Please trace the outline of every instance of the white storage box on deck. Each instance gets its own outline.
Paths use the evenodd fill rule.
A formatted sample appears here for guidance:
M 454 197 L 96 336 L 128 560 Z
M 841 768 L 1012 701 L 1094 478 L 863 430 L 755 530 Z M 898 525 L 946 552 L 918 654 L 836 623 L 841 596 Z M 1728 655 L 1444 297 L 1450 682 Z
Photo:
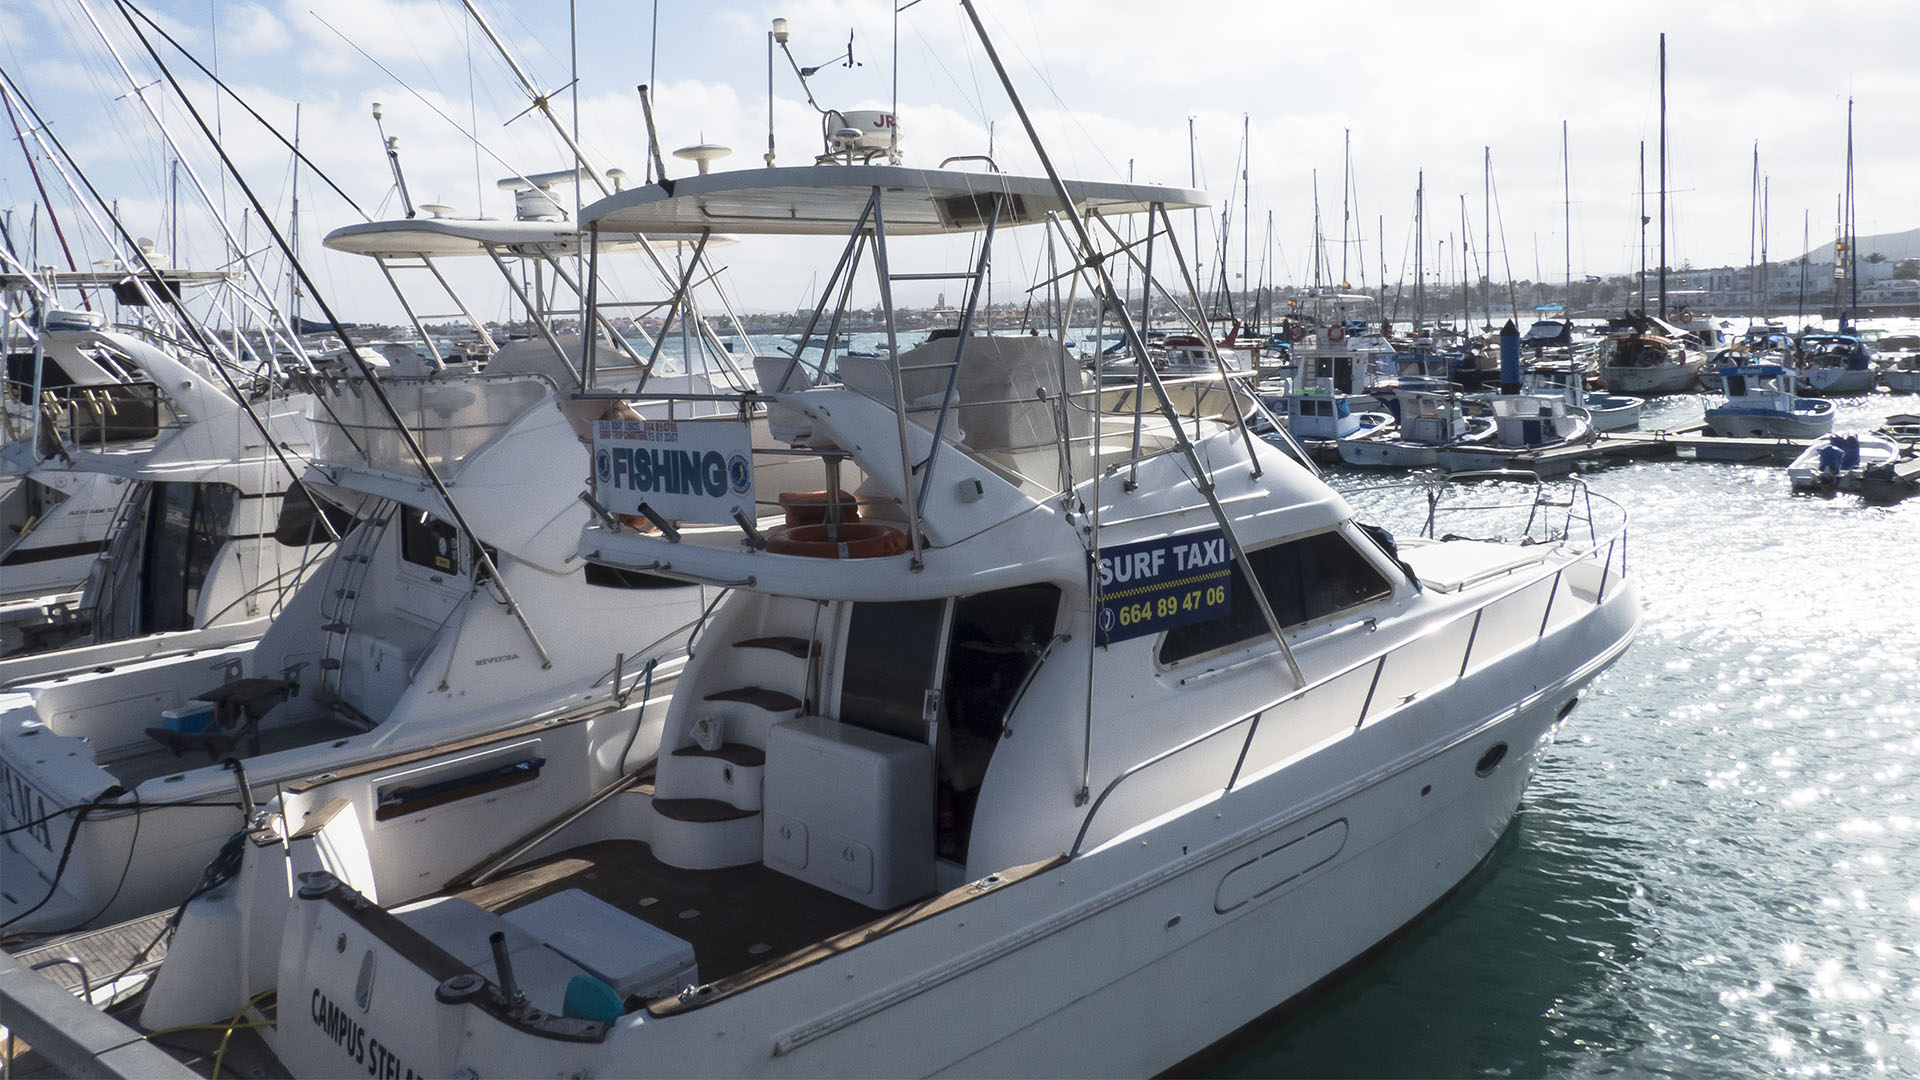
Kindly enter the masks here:
M 929 746 L 819 717 L 804 717 L 773 726 L 767 744 L 763 800 L 763 861 L 769 867 L 839 895 L 884 911 L 919 898 L 934 891 L 934 825 L 933 762 Z
M 694 951 L 689 943 L 577 889 L 569 889 L 505 913 L 502 919 L 541 940 L 546 946 L 612 987 L 622 999 L 633 996 L 652 998 L 673 994 L 699 982 Z

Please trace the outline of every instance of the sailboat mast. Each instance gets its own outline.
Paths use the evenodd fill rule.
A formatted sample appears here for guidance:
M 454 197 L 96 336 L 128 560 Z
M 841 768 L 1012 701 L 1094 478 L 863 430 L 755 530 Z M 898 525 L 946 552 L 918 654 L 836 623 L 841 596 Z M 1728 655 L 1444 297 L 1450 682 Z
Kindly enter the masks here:
M 1759 198 L 1760 191 L 1759 174 L 1758 144 L 1756 139 L 1754 146 L 1752 176 L 1750 194 L 1750 246 L 1749 269 L 1749 288 L 1750 326 L 1752 321 L 1751 311 L 1757 308 L 1755 294 L 1757 290 L 1756 279 L 1756 263 L 1758 236 Z
M 1640 312 L 1643 318 L 1647 309 L 1646 301 L 1647 297 L 1646 236 L 1647 226 L 1650 220 L 1646 213 L 1645 154 L 1645 145 L 1643 140 L 1639 143 L 1640 211 L 1640 260 L 1639 283 Z
M 1424 279 L 1423 258 L 1424 236 L 1423 208 L 1424 202 L 1424 171 L 1420 170 L 1417 175 L 1415 219 L 1415 308 L 1414 331 L 1417 335 L 1424 322 Z
M 1190 187 L 1198 190 L 1197 171 L 1197 153 L 1195 139 L 1195 116 L 1189 115 L 1189 124 Z M 1199 257 L 1198 228 L 1201 211 L 1197 206 L 1193 211 L 1192 223 L 1193 239 L 1193 258 L 1197 261 Z
M 1350 129 L 1345 129 L 1343 156 L 1343 204 L 1341 249 L 1342 255 L 1341 286 L 1344 292 L 1349 280 L 1347 255 L 1350 229 L 1350 203 L 1348 197 L 1350 181 L 1351 156 L 1350 147 Z
M 1659 123 L 1659 239 L 1659 286 L 1658 303 L 1659 315 L 1663 320 L 1667 315 L 1667 291 L 1666 287 L 1667 265 L 1667 118 L 1665 33 L 1661 32 L 1659 39 L 1660 54 L 1659 62 L 1660 100 Z
M 1489 331 L 1493 329 L 1490 323 L 1491 313 L 1491 175 L 1490 146 L 1483 147 L 1483 241 L 1482 255 L 1487 261 L 1485 265 L 1486 274 L 1484 278 L 1489 287 L 1484 300 L 1488 311 L 1487 322 L 1484 328 Z
M 1568 128 L 1567 121 L 1563 119 L 1563 239 L 1565 246 L 1565 288 L 1570 295 L 1571 279 L 1570 197 L 1570 174 L 1568 144 Z M 1644 205 L 1641 211 L 1644 217 Z
M 1459 251 L 1462 267 L 1461 284 L 1462 288 L 1463 314 L 1462 332 L 1463 340 L 1472 333 L 1471 322 L 1469 267 L 1470 234 L 1465 202 L 1464 192 L 1460 197 L 1462 229 Z
M 1250 276 L 1250 230 L 1251 226 L 1250 207 L 1250 115 L 1243 113 L 1243 141 L 1242 172 L 1241 176 L 1243 201 L 1242 230 L 1243 246 L 1243 268 L 1241 276 L 1241 284 L 1243 307 L 1252 307 L 1256 302 L 1247 298 L 1247 290 L 1253 286 Z M 1257 327 L 1257 311 L 1249 313 Z
M 1849 98 L 1848 107 L 1847 147 L 1846 156 L 1846 197 L 1850 294 L 1849 313 L 1850 318 L 1857 318 L 1858 304 L 1858 275 L 1857 208 L 1855 204 L 1853 123 L 1853 99 Z

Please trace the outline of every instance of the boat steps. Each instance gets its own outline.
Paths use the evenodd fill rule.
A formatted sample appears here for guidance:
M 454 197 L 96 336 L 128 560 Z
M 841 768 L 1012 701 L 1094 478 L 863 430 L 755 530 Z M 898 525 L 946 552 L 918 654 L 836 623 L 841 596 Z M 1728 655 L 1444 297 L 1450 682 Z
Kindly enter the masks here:
M 766 649 L 780 652 L 798 659 L 805 659 L 809 654 L 818 655 L 819 651 L 814 643 L 803 637 L 785 636 L 768 636 L 740 640 L 732 643 L 734 648 L 743 648 Z
M 703 700 L 711 702 L 721 702 L 746 704 L 770 713 L 795 712 L 802 706 L 799 699 L 783 692 L 756 686 L 749 686 L 719 691 L 706 695 Z

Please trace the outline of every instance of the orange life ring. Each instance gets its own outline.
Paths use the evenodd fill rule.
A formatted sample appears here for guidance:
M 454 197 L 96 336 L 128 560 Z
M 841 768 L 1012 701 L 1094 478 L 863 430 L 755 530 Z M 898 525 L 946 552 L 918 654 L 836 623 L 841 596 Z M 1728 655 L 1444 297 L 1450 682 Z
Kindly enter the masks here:
M 834 526 L 823 523 L 779 526 L 766 531 L 766 551 L 771 553 L 819 558 L 848 559 L 883 557 L 904 553 L 909 545 L 905 532 L 891 526 L 868 522 L 847 522 Z
M 1343 324 L 1337 322 L 1329 326 L 1327 331 L 1329 343 L 1339 343 L 1343 341 L 1345 336 L 1345 328 Z

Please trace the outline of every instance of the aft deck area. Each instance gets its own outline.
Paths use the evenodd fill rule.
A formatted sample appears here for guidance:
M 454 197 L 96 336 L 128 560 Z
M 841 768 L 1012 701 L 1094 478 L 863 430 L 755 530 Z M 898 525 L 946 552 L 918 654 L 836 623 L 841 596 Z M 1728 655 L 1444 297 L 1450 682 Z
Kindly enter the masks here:
M 688 870 L 662 864 L 643 841 L 609 840 L 591 843 L 542 860 L 495 881 L 452 894 L 498 915 L 570 889 L 580 890 L 692 945 L 701 980 L 711 983 L 808 947 L 882 917 L 886 912 L 846 899 L 757 863 L 720 869 Z

